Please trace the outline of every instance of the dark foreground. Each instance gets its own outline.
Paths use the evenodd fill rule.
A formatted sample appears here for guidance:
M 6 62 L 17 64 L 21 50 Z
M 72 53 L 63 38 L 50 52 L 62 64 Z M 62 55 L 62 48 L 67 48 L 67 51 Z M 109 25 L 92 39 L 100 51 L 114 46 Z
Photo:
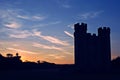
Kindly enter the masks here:
M 15 71 L 1 71 L 0 74 L 0 80 L 120 80 L 120 74 L 116 73 L 115 74 L 109 73 L 86 73 L 70 72 L 66 72 L 62 71 L 60 72 L 56 70 L 57 71 L 50 71 L 34 70 L 23 70 L 25 71 L 21 70 L 22 71 L 18 70 L 17 71 L 13 70 Z

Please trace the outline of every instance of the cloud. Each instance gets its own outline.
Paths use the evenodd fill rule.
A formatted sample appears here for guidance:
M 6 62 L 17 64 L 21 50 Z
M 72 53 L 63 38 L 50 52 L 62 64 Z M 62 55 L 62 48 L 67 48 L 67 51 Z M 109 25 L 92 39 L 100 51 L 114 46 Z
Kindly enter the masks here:
M 45 45 L 38 43 L 33 43 L 33 45 L 32 46 L 45 49 L 52 49 L 62 51 L 63 49 L 58 47 Z
M 43 27 L 47 26 L 54 25 L 61 23 L 61 21 L 52 21 L 54 22 L 45 23 L 41 24 L 43 23 L 32 26 L 35 28 L 39 27 Z
M 16 38 L 28 38 L 26 37 L 32 36 L 32 32 L 31 34 L 28 30 L 23 30 L 25 31 L 15 31 L 11 34 L 9 34 L 9 37 Z
M 79 18 L 83 20 L 94 18 L 100 15 L 103 11 L 97 11 L 95 12 L 90 12 L 84 13 L 79 15 Z
M 61 7 L 66 8 L 71 8 L 70 1 L 71 0 L 55 0 L 57 4 Z
M 17 10 L 8 10 L 10 9 L 4 10 L 0 9 L 0 15 L 1 25 L 4 27 L 12 29 L 16 29 L 22 27 L 22 22 L 18 19 L 16 18 Z
M 9 15 L 15 18 L 18 18 L 28 20 L 33 20 L 31 21 L 35 20 L 39 20 L 39 21 L 43 20 L 47 18 L 46 16 L 43 16 L 39 14 L 32 14 L 28 13 L 25 11 L 21 9 L 17 9 L 13 10 L 14 9 L 10 9 L 6 11 Z
M 2 24 L 0 24 L 3 29 L 4 27 L 12 29 L 23 28 L 23 27 L 28 25 L 31 24 L 30 21 L 41 21 L 46 19 L 47 17 L 48 16 L 44 16 L 40 14 L 34 14 L 28 13 L 28 12 L 21 9 L 13 9 L 15 10 L 11 9 L 7 9 L 3 10 L 5 9 L 0 9 L 0 23 Z M 24 23 L 27 22 L 30 24 L 28 24 Z M 29 22 L 28 21 L 29 19 Z
M 62 45 L 66 46 L 69 45 L 66 41 L 63 41 L 57 38 L 50 36 L 45 36 L 41 34 L 41 32 L 34 30 L 34 35 L 39 37 L 52 43 Z
M 40 21 L 44 20 L 48 17 L 43 16 L 33 15 L 23 15 L 17 14 L 16 17 L 22 19 L 26 20 L 37 21 L 37 20 Z
M 16 22 L 11 22 L 3 25 L 6 26 L 8 28 L 15 29 L 21 27 L 21 24 L 20 24 Z
M 37 54 L 37 53 L 25 50 L 18 49 L 14 48 L 6 48 L 6 49 L 18 52 L 31 54 Z
M 46 49 L 55 50 L 62 51 L 60 52 L 68 55 L 72 55 L 72 54 L 61 47 L 59 47 L 51 45 L 47 46 L 49 45 L 46 45 L 34 42 L 32 46 L 34 47 Z
M 18 14 L 17 17 L 23 19 L 29 19 L 29 17 L 27 16 L 23 16 Z
M 48 57 L 52 57 L 56 59 L 62 59 L 66 57 L 62 55 L 50 54 L 49 53 Z
M 32 16 L 32 19 L 39 20 L 43 20 L 47 18 L 44 16 L 40 16 L 34 15 L 36 16 Z
M 63 41 L 51 36 L 43 36 L 41 35 L 40 37 L 50 42 L 55 44 L 64 45 L 64 46 L 69 45 L 67 42 Z
M 36 37 L 42 38 L 43 39 L 51 43 L 52 43 L 65 46 L 69 45 L 70 44 L 65 41 L 63 41 L 59 39 L 52 36 L 46 36 L 42 35 L 42 33 L 41 32 L 34 29 L 35 30 L 31 30 L 33 31 L 31 32 L 27 30 L 20 31 L 20 30 L 13 31 L 11 34 L 7 34 L 10 36 L 8 37 L 17 38 L 26 38 L 31 36 Z
M 73 38 L 74 38 L 73 34 L 69 33 L 68 31 L 64 31 L 65 34 Z

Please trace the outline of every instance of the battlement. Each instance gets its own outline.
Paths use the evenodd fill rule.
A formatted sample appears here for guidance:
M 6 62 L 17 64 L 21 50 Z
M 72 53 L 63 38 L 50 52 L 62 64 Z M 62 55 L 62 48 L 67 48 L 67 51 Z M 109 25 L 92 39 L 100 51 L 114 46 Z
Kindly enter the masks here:
M 84 33 L 88 32 L 87 31 L 87 24 L 86 23 L 82 23 L 80 24 L 78 23 L 74 25 L 75 32 Z
M 79 34 L 83 34 L 81 35 L 85 34 L 90 36 L 94 36 L 95 38 L 96 34 L 92 34 L 94 35 L 87 33 L 87 24 L 86 23 L 82 23 L 80 24 L 78 23 L 74 25 L 75 33 Z M 99 27 L 98 30 L 98 36 L 106 36 L 110 34 L 110 28 L 108 27 Z
M 102 27 L 98 28 L 98 36 L 100 36 L 109 35 L 110 33 L 110 28 L 108 27 Z
M 98 30 L 103 31 L 110 31 L 110 28 L 108 27 L 99 27 Z

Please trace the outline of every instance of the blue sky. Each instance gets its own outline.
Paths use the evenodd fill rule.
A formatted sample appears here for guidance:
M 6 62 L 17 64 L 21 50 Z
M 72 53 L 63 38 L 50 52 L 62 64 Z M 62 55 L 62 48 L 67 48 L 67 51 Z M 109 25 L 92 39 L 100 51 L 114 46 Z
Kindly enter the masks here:
M 119 25 L 120 17 L 120 7 L 119 5 L 120 1 L 118 0 L 0 0 L 0 52 L 4 55 L 9 52 L 15 54 L 17 51 L 22 56 L 22 60 L 28 60 L 35 61 L 39 60 L 43 61 L 43 60 L 56 63 L 64 64 L 69 63 L 67 64 L 74 63 L 74 57 L 73 34 L 74 30 L 73 29 L 73 25 L 78 22 L 84 22 L 88 24 L 88 32 L 93 33 L 97 33 L 97 28 L 106 26 L 111 28 L 111 40 L 112 54 L 112 58 L 117 57 L 115 56 L 120 56 L 120 48 L 119 50 L 120 44 L 120 35 L 119 37 L 120 32 L 119 28 L 120 24 Z

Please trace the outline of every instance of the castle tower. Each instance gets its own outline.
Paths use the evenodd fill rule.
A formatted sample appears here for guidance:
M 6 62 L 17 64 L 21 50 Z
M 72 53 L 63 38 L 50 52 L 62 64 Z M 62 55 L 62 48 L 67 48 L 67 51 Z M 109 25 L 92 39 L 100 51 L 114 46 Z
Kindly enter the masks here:
M 87 24 L 81 23 L 81 25 L 78 23 L 74 25 L 75 33 L 74 31 L 74 35 L 75 39 L 74 37 L 75 49 L 75 63 L 77 66 L 84 67 L 86 64 L 86 57 L 85 59 L 86 55 L 86 49 L 85 51 L 86 47 L 86 38 L 87 28 Z
M 83 23 L 80 24 L 78 23 L 74 25 L 75 32 L 74 33 L 74 37 L 75 53 L 75 64 L 78 68 L 85 69 L 99 69 L 108 68 L 110 66 L 111 56 L 110 38 L 110 28 L 105 27 L 103 28 L 99 28 L 98 31 L 98 36 L 95 34 L 92 35 L 91 33 L 87 33 L 87 24 Z
M 99 46 L 98 44 L 99 49 L 98 50 L 98 54 L 101 54 L 99 55 L 101 59 L 100 64 L 101 62 L 101 67 L 102 65 L 105 69 L 105 66 L 107 69 L 109 65 L 110 67 L 111 56 L 111 52 L 110 39 L 110 28 L 106 27 L 102 27 L 104 28 L 99 28 L 98 31 L 98 39 L 99 41 L 98 42 Z

